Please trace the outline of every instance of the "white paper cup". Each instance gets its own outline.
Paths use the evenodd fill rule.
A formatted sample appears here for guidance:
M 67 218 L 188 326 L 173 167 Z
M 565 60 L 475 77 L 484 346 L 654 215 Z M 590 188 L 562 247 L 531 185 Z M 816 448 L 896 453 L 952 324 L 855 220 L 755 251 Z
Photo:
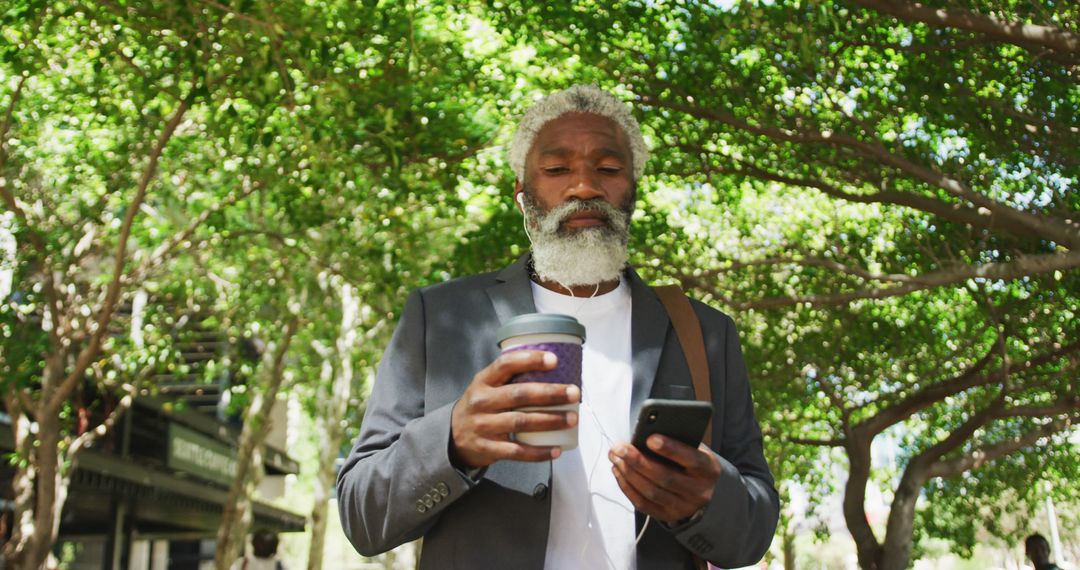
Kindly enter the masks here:
M 515 317 L 502 326 L 497 333 L 499 345 L 504 353 L 519 350 L 540 350 L 554 353 L 559 358 L 555 369 L 547 371 L 533 371 L 515 376 L 509 383 L 538 382 L 581 385 L 582 346 L 585 338 L 585 329 L 575 318 L 566 315 L 534 313 Z M 544 446 L 558 446 L 565 450 L 575 449 L 578 444 L 578 430 L 576 425 L 568 429 L 536 432 L 520 432 L 515 434 L 515 440 L 531 445 Z M 532 407 L 521 408 L 521 411 L 579 411 L 579 402 L 556 406 Z

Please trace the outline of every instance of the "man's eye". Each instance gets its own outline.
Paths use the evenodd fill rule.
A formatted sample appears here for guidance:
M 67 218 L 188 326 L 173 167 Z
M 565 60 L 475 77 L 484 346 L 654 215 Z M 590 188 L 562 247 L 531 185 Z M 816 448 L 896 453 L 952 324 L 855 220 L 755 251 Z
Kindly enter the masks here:
M 545 173 L 550 174 L 561 174 L 567 172 L 569 168 L 562 166 L 553 166 L 551 167 L 545 167 L 542 169 Z
M 604 174 L 616 174 L 622 171 L 622 167 L 612 166 L 603 166 L 597 169 Z

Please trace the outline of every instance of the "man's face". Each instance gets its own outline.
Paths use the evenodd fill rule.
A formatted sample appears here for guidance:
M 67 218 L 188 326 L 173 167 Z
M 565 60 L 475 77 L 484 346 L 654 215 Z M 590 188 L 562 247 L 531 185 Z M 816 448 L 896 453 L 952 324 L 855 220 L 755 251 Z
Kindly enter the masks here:
M 633 175 L 632 155 L 626 134 L 611 120 L 603 116 L 587 113 L 569 113 L 546 123 L 535 138 L 526 159 L 525 180 L 517 182 L 516 192 L 525 191 L 533 202 L 546 212 L 569 201 L 602 201 L 628 213 L 632 212 L 636 191 Z M 576 229 L 608 225 L 599 209 L 587 208 L 572 214 L 563 223 L 563 230 L 572 231 Z
M 548 123 L 538 134 L 526 160 L 526 180 L 516 186 L 516 191 L 524 194 L 522 209 L 531 232 L 534 271 L 544 280 L 567 286 L 590 285 L 618 280 L 627 259 L 628 228 L 636 196 L 629 145 L 622 130 L 608 119 L 597 115 L 576 113 L 565 115 Z

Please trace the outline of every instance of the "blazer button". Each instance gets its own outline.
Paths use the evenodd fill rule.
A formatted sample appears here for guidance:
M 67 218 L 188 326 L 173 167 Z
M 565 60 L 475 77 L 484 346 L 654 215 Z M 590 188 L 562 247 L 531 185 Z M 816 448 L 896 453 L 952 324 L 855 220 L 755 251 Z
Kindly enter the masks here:
M 422 499 L 417 501 L 417 511 L 421 513 L 425 513 L 428 509 L 429 508 L 425 505 L 423 500 Z
M 447 497 L 449 494 L 449 489 L 447 485 L 443 482 L 439 482 L 435 487 L 436 492 L 443 497 Z
M 535 486 L 533 492 L 533 498 L 537 500 L 544 500 L 548 493 L 549 488 L 546 484 L 540 483 Z

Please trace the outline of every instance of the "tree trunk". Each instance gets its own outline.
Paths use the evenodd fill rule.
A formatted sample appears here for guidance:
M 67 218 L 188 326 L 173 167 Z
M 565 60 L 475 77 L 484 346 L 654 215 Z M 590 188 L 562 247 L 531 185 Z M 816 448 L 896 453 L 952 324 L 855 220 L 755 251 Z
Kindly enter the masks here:
M 334 351 L 328 355 L 331 361 L 324 360 L 322 376 L 318 391 L 319 412 L 316 417 L 316 433 L 321 434 L 319 468 L 314 487 L 314 503 L 311 515 L 312 531 L 308 560 L 308 570 L 320 570 L 322 566 L 327 522 L 326 517 L 332 489 L 335 483 L 335 464 L 344 436 L 343 422 L 348 409 L 354 376 L 352 364 L 353 354 L 357 344 L 359 319 L 358 300 L 350 285 L 344 284 L 340 290 L 342 310 L 342 321 Z M 332 374 L 329 398 L 325 397 L 330 378 L 325 377 Z
M 315 421 L 315 433 L 321 436 L 319 451 L 319 462 L 313 488 L 313 507 L 310 515 L 311 529 L 307 567 L 308 570 L 318 570 L 322 568 L 325 543 L 326 519 L 328 507 L 327 502 L 331 496 L 330 489 L 334 475 L 334 456 L 327 461 L 326 452 L 330 437 L 328 422 L 324 415 L 328 411 L 325 404 L 327 393 L 325 386 L 335 380 L 335 368 L 332 364 L 337 352 L 332 352 L 324 356 L 317 395 L 318 406 Z
M 784 527 L 782 538 L 782 549 L 784 564 L 784 570 L 796 570 L 796 564 L 795 532 L 791 524 Z
M 866 517 L 865 506 L 865 495 L 871 467 L 871 453 L 869 444 L 850 436 L 846 450 L 849 461 L 849 477 L 844 489 L 843 510 L 846 524 L 856 545 L 858 562 L 861 570 L 881 570 L 880 565 L 882 549 Z
M 12 487 L 14 502 L 12 521 L 12 535 L 2 548 L 6 568 L 13 569 L 21 567 L 34 532 L 33 501 L 37 459 L 33 452 L 33 442 L 30 429 L 30 420 L 25 414 L 21 405 L 18 392 L 12 391 L 7 394 L 5 401 L 11 419 L 15 454 L 19 459 L 13 476 Z
M 890 508 L 885 539 L 882 548 L 882 555 L 879 570 L 905 570 L 908 566 L 911 554 L 915 508 L 922 485 L 922 479 L 918 477 L 909 477 L 910 472 L 906 472 L 897 488 Z
M 269 342 L 260 367 L 260 375 L 264 378 L 262 387 L 256 385 L 253 398 L 246 412 L 237 451 L 237 472 L 231 485 L 222 512 L 222 519 L 218 530 L 215 563 L 216 570 L 226 570 L 242 553 L 250 515 L 250 499 L 261 473 L 261 447 L 271 427 L 270 414 L 284 378 L 284 358 L 298 327 L 298 319 L 291 316 L 281 338 L 277 343 Z
M 56 568 L 57 562 L 50 551 L 57 538 L 63 504 L 66 499 L 66 480 L 60 472 L 59 457 L 60 428 L 59 417 L 42 414 L 38 421 L 37 445 L 33 452 L 36 473 L 28 482 L 33 491 L 34 512 L 22 514 L 23 520 L 28 521 L 32 532 L 21 554 L 18 566 L 25 569 Z
M 905 468 L 895 491 L 887 523 L 885 540 L 882 546 L 882 557 L 880 570 L 902 570 L 907 568 L 910 561 L 913 538 L 914 520 L 917 501 L 923 486 L 929 478 L 930 467 L 933 463 L 925 456 L 921 454 L 909 462 Z
M 325 544 L 325 534 L 327 523 L 326 517 L 328 509 L 327 500 L 319 497 L 325 493 L 321 481 L 316 483 L 315 500 L 310 517 L 311 525 L 311 536 L 307 566 L 308 570 L 321 570 L 323 563 Z

